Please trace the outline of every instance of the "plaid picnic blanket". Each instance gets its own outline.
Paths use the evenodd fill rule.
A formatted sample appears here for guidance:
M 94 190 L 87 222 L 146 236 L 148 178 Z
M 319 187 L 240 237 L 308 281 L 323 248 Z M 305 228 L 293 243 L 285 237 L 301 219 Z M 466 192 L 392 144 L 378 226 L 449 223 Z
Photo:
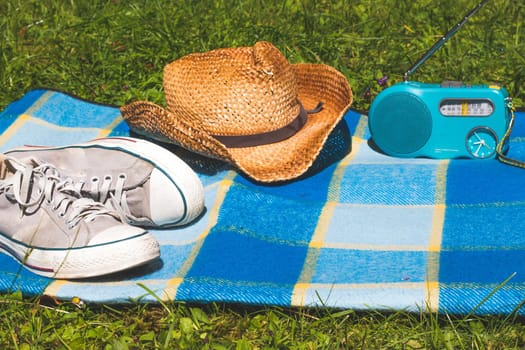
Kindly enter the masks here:
M 206 213 L 198 221 L 184 228 L 152 231 L 161 244 L 161 260 L 150 265 L 114 276 L 78 281 L 56 280 L 40 277 L 25 270 L 9 256 L 0 253 L 0 293 L 19 291 L 29 296 L 45 294 L 61 299 L 78 297 L 86 302 L 101 303 L 154 302 L 168 300 L 290 306 L 320 306 L 338 308 L 417 311 L 424 310 L 453 313 L 520 313 L 525 296 L 525 170 L 506 165 L 496 160 L 444 160 L 391 158 L 370 148 L 366 115 L 351 110 L 346 115 L 334 139 L 336 144 L 347 141 L 340 158 L 293 182 L 270 185 L 256 184 L 226 166 L 198 173 L 205 188 Z M 46 90 L 33 90 L 7 107 L 0 115 L 0 151 L 25 144 L 66 145 L 99 137 L 129 135 L 129 130 L 117 108 L 84 101 L 61 92 Z M 518 112 L 508 155 L 525 159 L 525 113 Z

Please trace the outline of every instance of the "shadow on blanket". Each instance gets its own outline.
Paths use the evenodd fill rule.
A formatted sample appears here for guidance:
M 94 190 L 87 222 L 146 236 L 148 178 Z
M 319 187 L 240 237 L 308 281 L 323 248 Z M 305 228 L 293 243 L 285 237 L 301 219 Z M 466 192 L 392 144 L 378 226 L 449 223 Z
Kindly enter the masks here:
M 327 167 L 343 159 L 347 154 L 351 152 L 351 134 L 346 122 L 343 118 L 332 131 L 321 151 L 311 166 L 299 179 L 304 179 L 313 176 Z M 146 139 L 159 145 L 169 150 L 185 161 L 195 172 L 204 175 L 213 175 L 232 168 L 229 164 L 223 161 L 204 156 L 187 150 L 175 144 L 167 143 L 149 138 L 130 130 L 130 136 L 138 138 Z M 296 179 L 285 182 L 277 182 L 272 184 L 256 183 L 264 186 L 280 185 L 298 180 Z M 249 178 L 245 177 L 248 181 L 252 181 Z

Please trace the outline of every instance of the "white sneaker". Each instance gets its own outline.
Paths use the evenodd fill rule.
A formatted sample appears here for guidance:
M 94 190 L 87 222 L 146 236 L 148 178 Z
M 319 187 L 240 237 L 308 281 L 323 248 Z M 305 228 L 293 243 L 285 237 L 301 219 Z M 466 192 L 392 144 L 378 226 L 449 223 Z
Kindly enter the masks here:
M 125 216 L 129 224 L 146 227 L 168 227 L 188 224 L 197 218 L 204 210 L 204 191 L 201 183 L 195 172 L 183 161 L 173 153 L 149 141 L 126 137 L 115 137 L 98 139 L 84 143 L 59 147 L 46 147 L 28 146 L 8 151 L 6 155 L 23 160 L 36 159 L 40 162 L 50 163 L 57 167 L 64 179 L 70 178 L 84 196 L 88 196 Z
M 60 279 L 71 279 L 93 277 L 116 272 L 144 264 L 158 258 L 160 254 L 159 244 L 153 236 L 142 228 L 134 227 L 122 222 L 119 214 L 110 210 L 103 205 L 88 198 L 84 198 L 69 182 L 61 181 L 59 172 L 51 164 L 25 163 L 13 158 L 0 155 L 0 250 L 17 259 L 25 268 L 39 275 Z

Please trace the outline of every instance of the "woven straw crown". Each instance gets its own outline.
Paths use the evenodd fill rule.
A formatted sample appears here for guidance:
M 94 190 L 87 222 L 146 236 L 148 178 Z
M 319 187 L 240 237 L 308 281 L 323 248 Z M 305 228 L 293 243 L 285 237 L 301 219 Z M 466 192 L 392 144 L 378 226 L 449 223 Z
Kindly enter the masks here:
M 252 47 L 218 49 L 203 53 L 194 53 L 172 62 L 164 68 L 164 87 L 167 109 L 149 102 L 139 101 L 121 107 L 122 114 L 132 130 L 164 142 L 168 141 L 179 145 L 191 151 L 230 162 L 253 179 L 266 182 L 292 179 L 304 173 L 311 165 L 332 130 L 352 103 L 352 94 L 347 81 L 343 75 L 331 67 L 320 64 L 290 64 L 277 48 L 267 42 L 258 42 Z M 322 108 L 312 112 L 321 101 Z
M 269 131 L 287 125 L 297 116 L 299 109 L 296 101 L 297 85 L 293 70 L 283 56 L 271 46 L 260 44 L 252 50 L 240 48 L 217 51 L 213 53 L 199 53 L 184 57 L 167 65 L 164 71 L 164 83 L 167 107 L 172 113 L 180 115 L 180 119 L 188 123 L 198 123 L 200 129 L 213 135 L 247 135 Z

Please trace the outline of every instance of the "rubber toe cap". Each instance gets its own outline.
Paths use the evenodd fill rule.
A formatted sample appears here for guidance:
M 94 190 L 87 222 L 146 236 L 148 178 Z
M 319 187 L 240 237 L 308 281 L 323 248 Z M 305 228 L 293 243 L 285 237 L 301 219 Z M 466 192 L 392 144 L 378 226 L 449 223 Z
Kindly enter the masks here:
M 172 180 L 163 173 L 157 169 L 153 169 L 150 180 L 150 213 L 151 219 L 156 225 L 160 226 L 181 225 L 192 221 L 201 213 L 204 208 L 203 190 L 201 182 L 194 173 L 180 174 L 180 178 Z

